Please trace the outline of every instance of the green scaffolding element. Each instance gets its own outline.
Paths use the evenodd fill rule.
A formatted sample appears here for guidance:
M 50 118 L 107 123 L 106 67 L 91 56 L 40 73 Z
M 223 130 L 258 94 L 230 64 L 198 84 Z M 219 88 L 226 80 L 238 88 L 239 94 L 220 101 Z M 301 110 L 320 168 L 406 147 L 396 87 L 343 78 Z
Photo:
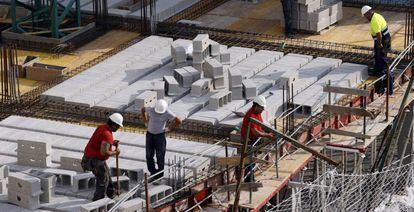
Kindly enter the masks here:
M 51 23 L 49 27 L 53 38 L 59 38 L 64 35 L 64 34 L 59 31 L 59 26 L 62 24 L 69 13 L 75 18 L 77 27 L 81 26 L 80 0 L 70 0 L 66 6 L 58 3 L 57 0 L 48 0 L 44 1 L 40 0 L 35 0 L 34 8 L 21 2 L 17 0 L 11 0 L 11 11 L 12 27 L 12 31 L 16 33 L 26 33 L 26 31 L 19 25 L 31 19 L 34 23 L 41 20 Z M 31 14 L 27 16 L 18 19 L 16 13 L 16 9 L 19 5 L 20 6 L 32 11 Z M 75 4 L 75 11 L 73 14 L 72 8 Z M 60 6 L 61 10 L 58 9 Z M 60 10 L 60 15 L 58 14 Z

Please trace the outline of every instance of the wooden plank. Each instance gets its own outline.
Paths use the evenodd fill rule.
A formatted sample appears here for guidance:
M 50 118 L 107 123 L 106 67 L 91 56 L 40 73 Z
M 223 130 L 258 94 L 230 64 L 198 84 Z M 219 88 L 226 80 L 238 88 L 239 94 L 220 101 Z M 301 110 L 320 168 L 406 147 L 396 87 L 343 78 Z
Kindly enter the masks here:
M 370 112 L 365 109 L 361 108 L 349 107 L 333 105 L 325 105 L 327 104 L 323 105 L 323 111 L 328 112 L 330 112 L 336 114 L 352 114 L 360 116 L 368 116 L 372 118 L 374 118 L 374 115 Z
M 367 98 L 370 94 L 371 93 L 367 90 L 352 88 L 339 87 L 333 86 L 325 86 L 324 88 L 323 86 L 323 91 L 326 92 L 338 93 L 343 94 L 352 95 L 363 96 L 367 96 Z
M 348 131 L 341 130 L 337 129 L 329 129 L 329 128 L 325 130 L 326 133 L 331 134 L 341 135 L 343 136 L 354 137 L 360 139 L 370 139 L 371 137 L 372 136 L 361 134 L 363 133 L 356 133 Z
M 260 182 L 248 182 L 246 183 L 241 183 L 241 190 L 248 190 L 253 189 L 255 191 L 259 190 L 257 189 L 263 187 L 263 184 Z M 219 185 L 218 190 L 225 191 L 236 191 L 237 185 L 238 184 L 230 184 L 226 185 L 220 186 Z
M 222 157 L 216 158 L 216 161 L 218 165 L 223 166 L 229 165 L 230 166 L 235 166 L 239 165 L 240 161 L 240 156 L 234 156 L 230 157 Z M 250 160 L 250 158 L 246 158 L 246 159 L 244 162 L 245 165 L 249 164 L 253 162 L 254 163 L 269 163 L 268 161 L 260 159 L 260 158 L 253 157 L 253 160 Z

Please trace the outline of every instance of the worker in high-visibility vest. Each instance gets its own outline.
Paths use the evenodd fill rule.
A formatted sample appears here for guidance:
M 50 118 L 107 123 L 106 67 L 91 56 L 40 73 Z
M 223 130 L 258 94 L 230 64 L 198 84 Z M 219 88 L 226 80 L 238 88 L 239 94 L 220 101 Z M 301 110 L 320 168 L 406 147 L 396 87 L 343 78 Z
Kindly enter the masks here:
M 361 10 L 362 15 L 370 21 L 370 33 L 374 41 L 374 57 L 375 61 L 374 68 L 374 75 L 379 76 L 384 76 L 387 72 L 388 61 L 387 54 L 391 48 L 391 37 L 389 29 L 386 21 L 383 16 L 377 13 L 373 12 L 371 6 L 363 6 Z M 392 95 L 393 93 L 393 75 L 391 72 L 390 77 L 390 87 L 389 94 Z M 383 92 L 386 85 L 386 78 L 383 84 L 380 89 L 380 92 Z

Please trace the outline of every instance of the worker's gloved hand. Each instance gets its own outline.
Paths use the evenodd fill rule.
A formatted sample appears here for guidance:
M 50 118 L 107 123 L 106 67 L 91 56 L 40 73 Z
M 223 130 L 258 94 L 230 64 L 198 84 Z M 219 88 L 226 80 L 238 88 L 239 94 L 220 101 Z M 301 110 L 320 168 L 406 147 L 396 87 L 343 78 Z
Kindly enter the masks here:
M 272 133 L 267 133 L 267 138 L 271 139 L 275 139 L 275 135 Z

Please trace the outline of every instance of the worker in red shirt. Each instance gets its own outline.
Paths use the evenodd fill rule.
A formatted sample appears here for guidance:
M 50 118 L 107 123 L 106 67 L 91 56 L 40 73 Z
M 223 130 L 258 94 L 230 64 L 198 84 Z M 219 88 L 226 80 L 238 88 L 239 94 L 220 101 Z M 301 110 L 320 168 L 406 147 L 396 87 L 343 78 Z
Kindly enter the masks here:
M 112 133 L 117 131 L 121 127 L 123 127 L 123 119 L 122 115 L 118 113 L 113 113 L 109 118 L 106 124 L 97 127 L 89 141 L 84 150 L 84 155 L 82 159 L 82 168 L 86 171 L 92 171 L 96 178 L 96 189 L 94 194 L 93 201 L 105 198 L 105 194 L 111 199 L 115 197 L 115 190 L 111 179 L 110 170 L 107 164 L 106 165 L 106 160 L 111 156 L 116 156 L 120 154 L 119 148 L 114 149 L 113 151 L 112 146 L 118 147 L 119 141 L 113 139 Z
M 266 106 L 266 98 L 260 95 L 253 100 L 253 106 L 248 110 L 243 119 L 241 130 L 242 140 L 244 140 L 246 136 L 247 127 L 247 123 L 249 119 L 249 118 L 253 118 L 263 122 L 263 120 L 261 114 Z M 275 135 L 271 133 L 264 132 L 262 128 L 259 124 L 252 122 L 250 122 L 250 128 L 249 133 L 248 144 L 252 145 L 258 138 L 265 138 L 274 139 Z M 246 182 L 253 182 L 254 180 L 254 171 L 253 169 L 255 165 L 253 162 L 252 164 L 246 165 L 245 168 L 245 176 L 248 176 L 245 181 Z

